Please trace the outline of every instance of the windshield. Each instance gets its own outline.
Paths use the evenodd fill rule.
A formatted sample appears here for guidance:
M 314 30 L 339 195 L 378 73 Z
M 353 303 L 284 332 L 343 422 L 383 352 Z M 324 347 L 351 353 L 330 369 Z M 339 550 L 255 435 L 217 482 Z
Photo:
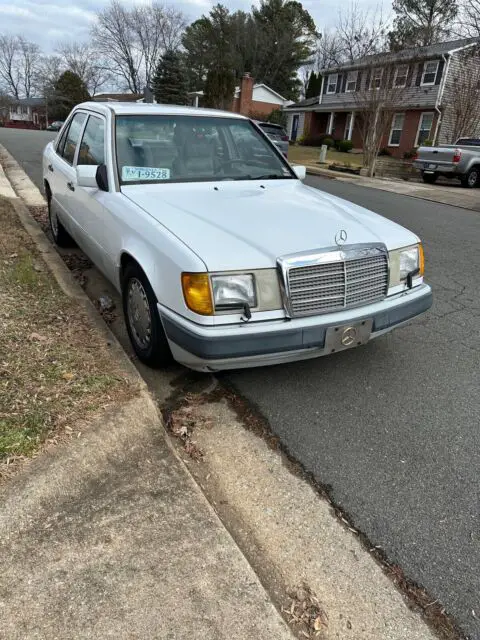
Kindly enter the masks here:
M 250 121 L 231 118 L 194 116 L 124 115 L 116 117 L 116 145 L 118 174 L 122 184 L 135 184 L 151 182 L 186 182 L 232 180 L 290 179 L 296 178 L 275 148 L 261 135 Z

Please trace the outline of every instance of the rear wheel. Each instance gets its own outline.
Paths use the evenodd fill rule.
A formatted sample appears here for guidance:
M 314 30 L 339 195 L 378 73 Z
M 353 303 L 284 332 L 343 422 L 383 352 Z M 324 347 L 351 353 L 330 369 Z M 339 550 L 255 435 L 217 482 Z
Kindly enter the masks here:
M 66 248 L 74 246 L 74 242 L 72 238 L 60 221 L 54 209 L 51 204 L 51 197 L 48 197 L 48 210 L 49 224 L 52 235 L 55 243 L 60 247 Z
M 123 277 L 123 284 L 122 291 L 124 316 L 127 329 L 134 350 L 139 359 L 150 367 L 161 368 L 171 363 L 172 356 L 164 330 L 160 319 L 157 307 L 157 300 L 149 282 L 141 268 L 135 263 L 131 263 L 126 267 Z
M 469 188 L 473 188 L 479 185 L 480 179 L 480 171 L 479 167 L 472 167 L 467 173 L 466 175 L 461 178 L 461 183 L 463 187 Z
M 433 184 L 437 181 L 438 177 L 439 177 L 437 173 L 422 173 L 422 178 L 425 183 L 429 184 Z

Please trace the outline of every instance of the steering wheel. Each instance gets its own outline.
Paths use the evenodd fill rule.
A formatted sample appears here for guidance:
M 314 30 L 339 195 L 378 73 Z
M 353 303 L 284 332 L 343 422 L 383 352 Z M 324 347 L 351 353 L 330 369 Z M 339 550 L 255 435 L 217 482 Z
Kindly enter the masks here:
M 241 159 L 229 159 L 231 160 L 227 160 L 223 161 L 214 173 L 216 175 L 221 171 L 227 166 L 231 166 L 235 164 L 245 164 L 245 160 Z

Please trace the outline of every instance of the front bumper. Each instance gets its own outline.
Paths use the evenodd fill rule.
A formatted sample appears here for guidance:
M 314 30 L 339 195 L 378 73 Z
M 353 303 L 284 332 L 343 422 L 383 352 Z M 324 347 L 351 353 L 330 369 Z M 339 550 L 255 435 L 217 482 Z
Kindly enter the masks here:
M 432 293 L 429 285 L 423 284 L 410 290 L 387 298 L 381 302 L 358 308 L 313 317 L 215 326 L 198 325 L 182 317 L 159 304 L 158 308 L 174 358 L 180 363 L 190 368 L 202 371 L 210 371 L 268 365 L 311 358 L 326 355 L 324 347 L 326 332 L 329 327 L 356 323 L 369 319 L 374 319 L 370 340 L 389 331 L 428 310 L 432 304 Z

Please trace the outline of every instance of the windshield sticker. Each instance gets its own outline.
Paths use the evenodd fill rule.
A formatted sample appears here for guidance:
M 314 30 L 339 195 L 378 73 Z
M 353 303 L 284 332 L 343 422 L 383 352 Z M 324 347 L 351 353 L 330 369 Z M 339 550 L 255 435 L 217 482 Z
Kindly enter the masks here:
M 154 181 L 161 180 L 170 180 L 170 169 L 166 168 L 136 167 L 134 166 L 122 166 L 122 181 L 146 181 L 150 180 Z

